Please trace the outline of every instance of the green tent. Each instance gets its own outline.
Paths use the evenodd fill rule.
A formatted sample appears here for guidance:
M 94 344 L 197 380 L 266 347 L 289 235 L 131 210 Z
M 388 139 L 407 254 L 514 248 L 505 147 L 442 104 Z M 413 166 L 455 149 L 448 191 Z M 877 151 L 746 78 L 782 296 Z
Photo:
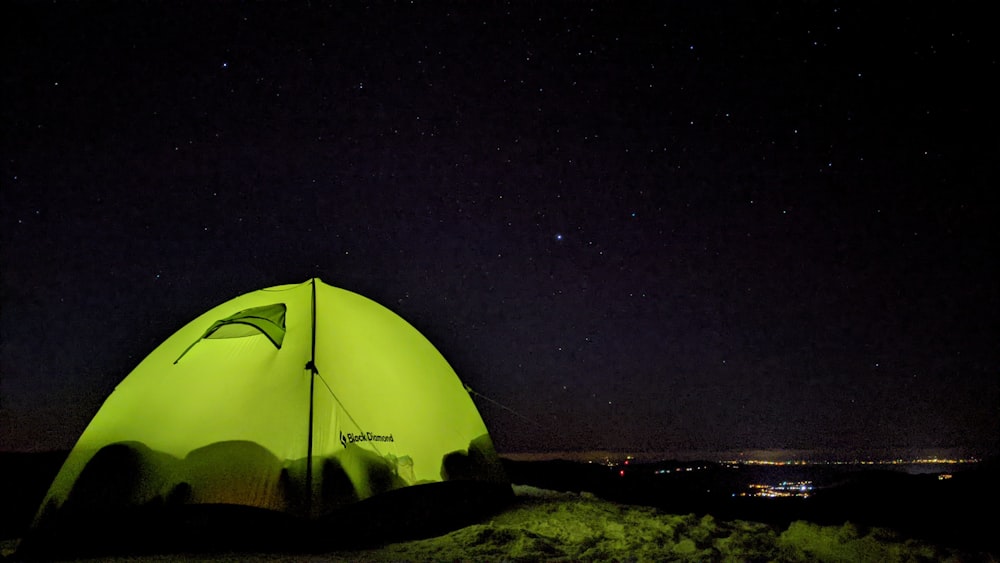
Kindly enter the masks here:
M 370 299 L 313 279 L 300 284 L 279 286 L 248 293 L 209 310 L 172 335 L 139 364 L 109 396 L 74 446 L 46 495 L 35 521 L 35 529 L 93 523 L 95 515 L 120 522 L 182 506 L 244 506 L 314 522 L 367 499 L 419 489 L 427 493 L 422 502 L 432 504 L 440 486 L 461 482 L 463 497 L 479 491 L 511 490 L 482 419 L 461 380 L 436 348 L 405 320 Z

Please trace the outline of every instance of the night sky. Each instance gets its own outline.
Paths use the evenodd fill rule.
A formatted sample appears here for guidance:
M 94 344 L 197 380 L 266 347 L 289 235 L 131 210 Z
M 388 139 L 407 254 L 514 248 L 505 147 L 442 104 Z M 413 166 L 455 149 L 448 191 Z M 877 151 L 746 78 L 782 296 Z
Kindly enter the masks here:
M 315 277 L 381 302 L 408 320 L 436 344 L 470 388 L 506 407 L 475 399 L 501 453 L 574 450 L 657 452 L 820 448 L 844 456 L 903 449 L 956 448 L 969 455 L 994 455 L 1000 439 L 1000 295 L 997 225 L 1000 149 L 1000 45 L 993 21 L 973 2 L 872 7 L 864 2 L 457 2 L 451 3 L 15 2 L 0 7 L 2 154 L 0 220 L 2 282 L 0 450 L 69 449 L 115 385 L 156 345 L 200 313 L 242 293 Z

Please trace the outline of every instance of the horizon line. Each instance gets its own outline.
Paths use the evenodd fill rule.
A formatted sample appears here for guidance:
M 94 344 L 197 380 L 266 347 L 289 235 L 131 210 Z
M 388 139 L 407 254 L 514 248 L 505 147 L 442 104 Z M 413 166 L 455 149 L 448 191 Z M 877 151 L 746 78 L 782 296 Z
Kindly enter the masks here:
M 996 452 L 989 453 L 974 451 L 970 448 L 956 447 L 903 448 L 867 449 L 863 451 L 833 448 L 793 449 L 772 448 L 768 449 L 744 449 L 681 451 L 596 450 L 516 451 L 498 451 L 498 456 L 516 461 L 550 461 L 555 460 L 578 461 L 599 461 L 633 459 L 639 461 L 670 461 L 795 462 L 878 462 L 928 460 L 949 460 L 978 461 L 998 456 Z

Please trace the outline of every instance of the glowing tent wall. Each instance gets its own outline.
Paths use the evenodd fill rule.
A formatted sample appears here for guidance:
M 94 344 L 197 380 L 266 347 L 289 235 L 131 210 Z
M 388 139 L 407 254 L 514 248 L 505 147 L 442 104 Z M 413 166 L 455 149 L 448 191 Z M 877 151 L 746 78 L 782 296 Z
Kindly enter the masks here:
M 321 517 L 342 506 L 385 492 L 427 483 L 462 480 L 509 487 L 480 415 L 452 368 L 434 346 L 402 318 L 367 298 L 313 279 L 301 284 L 272 287 L 240 296 L 206 312 L 164 341 L 121 382 L 92 420 L 69 455 L 44 500 L 35 524 L 147 506 L 227 504 L 261 508 L 309 518 Z

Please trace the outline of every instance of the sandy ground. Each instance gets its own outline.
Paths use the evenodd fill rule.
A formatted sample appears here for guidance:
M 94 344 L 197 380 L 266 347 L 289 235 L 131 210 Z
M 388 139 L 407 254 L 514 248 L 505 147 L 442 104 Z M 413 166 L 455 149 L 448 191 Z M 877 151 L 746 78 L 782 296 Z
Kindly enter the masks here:
M 99 561 L 145 563 L 189 560 L 210 562 L 339 561 L 732 561 L 849 561 L 853 562 L 970 561 L 995 561 L 989 555 L 963 553 L 900 537 L 883 529 L 860 530 L 849 523 L 842 526 L 821 526 L 799 521 L 783 529 L 746 521 L 717 521 L 710 516 L 665 514 L 655 509 L 607 502 L 587 493 L 564 493 L 516 485 L 517 502 L 509 509 L 484 522 L 462 528 L 438 537 L 362 550 L 313 554 L 264 553 L 202 554 L 171 554 L 136 557 L 103 558 Z M 6 553 L 14 546 L 10 542 L 4 546 Z

